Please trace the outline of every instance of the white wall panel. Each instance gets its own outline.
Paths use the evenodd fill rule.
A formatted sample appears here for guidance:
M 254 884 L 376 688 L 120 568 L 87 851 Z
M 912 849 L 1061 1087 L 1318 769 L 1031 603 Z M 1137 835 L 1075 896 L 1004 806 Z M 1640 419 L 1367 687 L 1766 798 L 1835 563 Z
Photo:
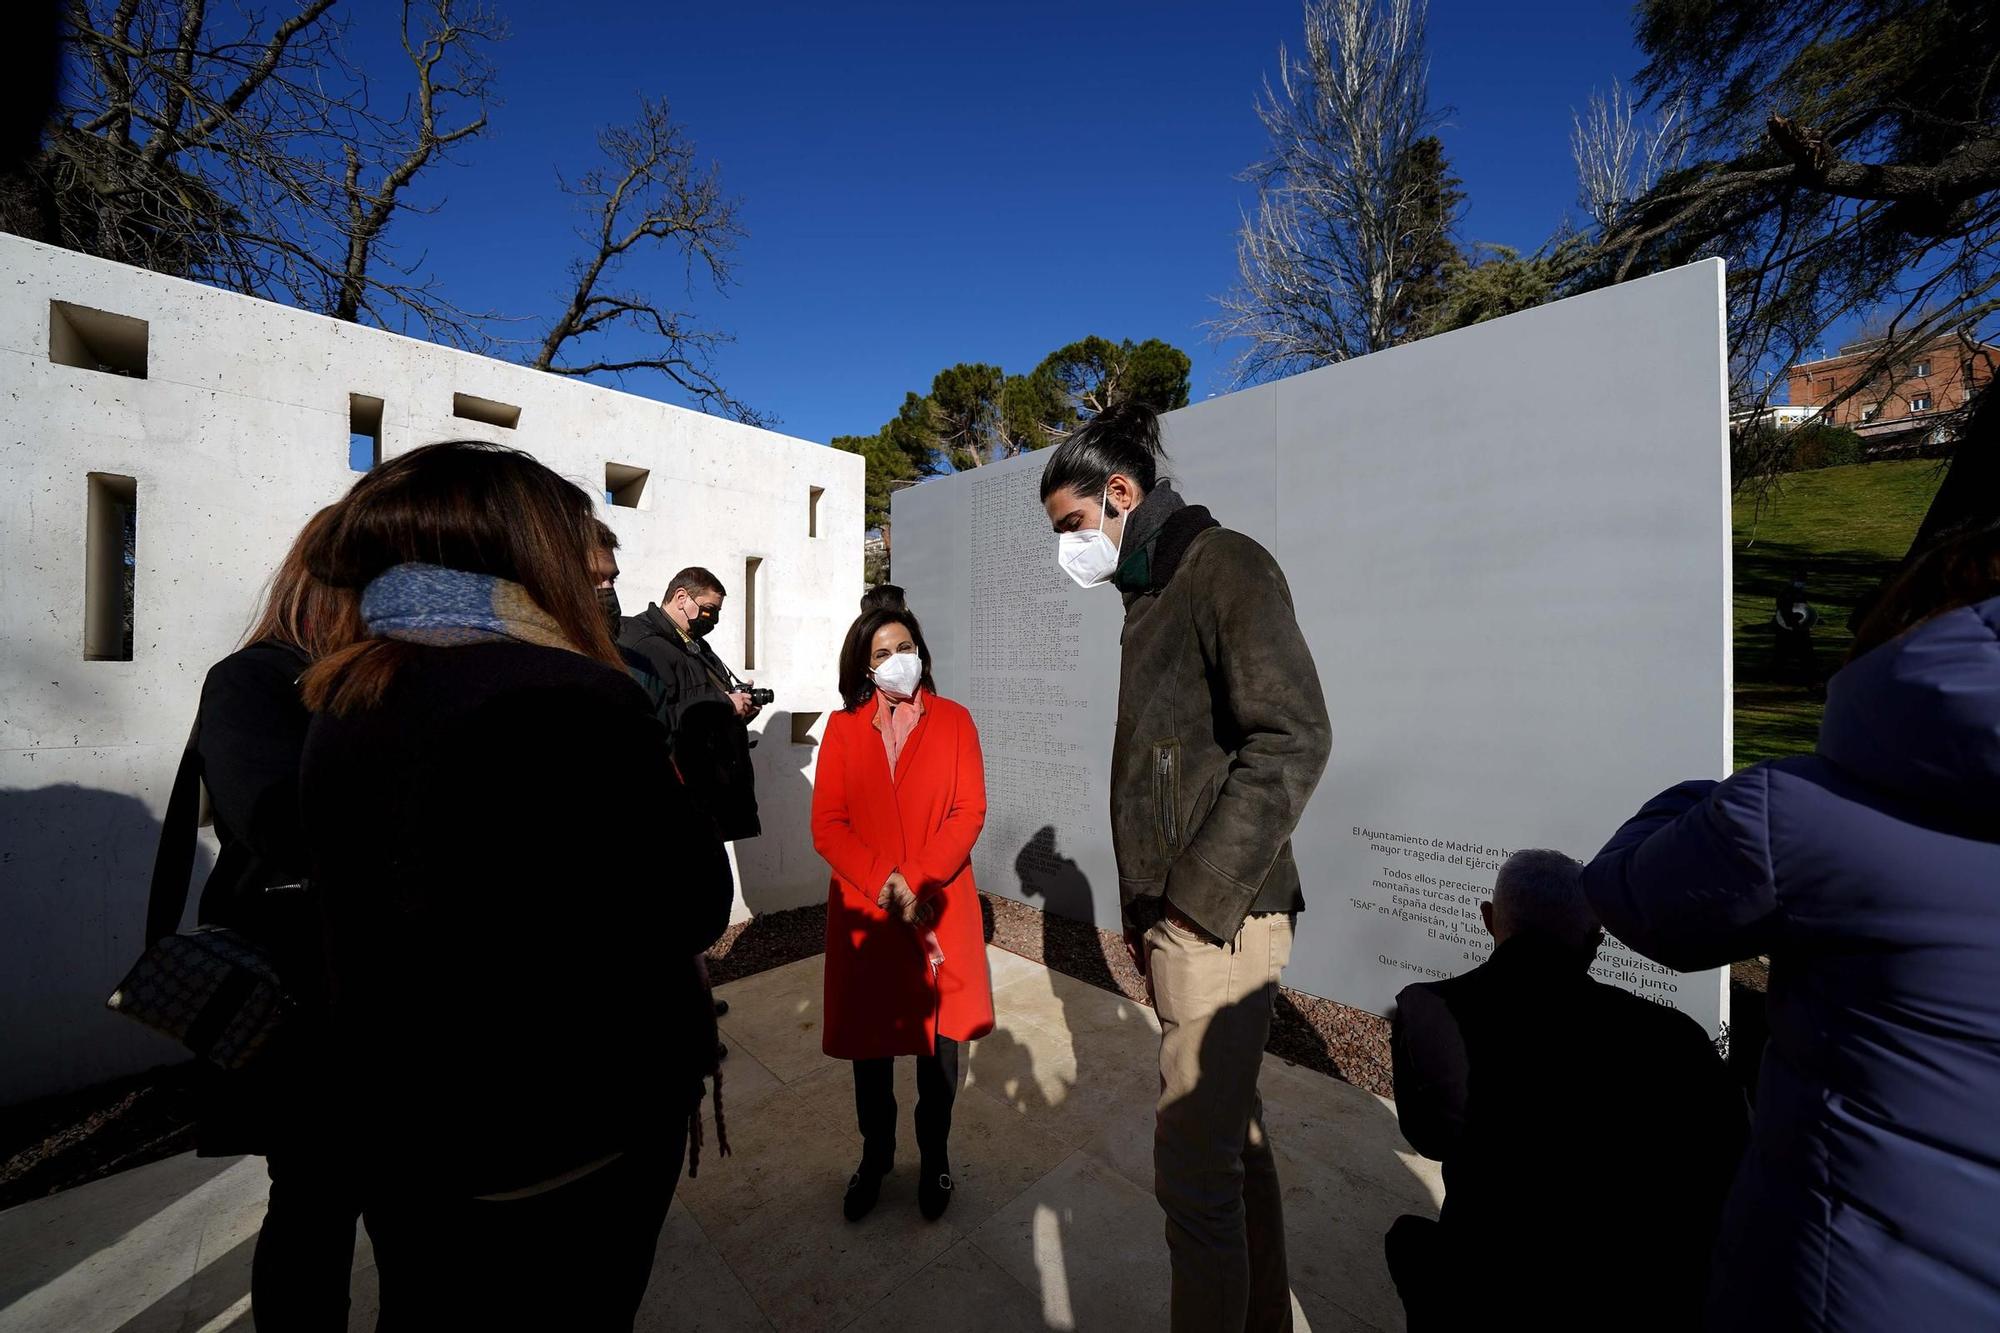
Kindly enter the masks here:
M 1163 433 L 1182 494 L 1268 546 L 1286 571 L 1333 717 L 1333 760 L 1295 841 L 1308 897 L 1288 984 L 1381 1013 L 1406 982 L 1464 971 L 1489 949 L 1476 913 L 1503 850 L 1552 845 L 1586 860 L 1645 798 L 1683 778 L 1724 776 L 1730 763 L 1730 597 L 1722 265 L 1714 260 L 1191 406 L 1164 418 Z M 893 567 L 928 631 L 941 689 L 968 702 L 981 726 L 995 799 L 975 865 L 982 887 L 1114 928 L 1119 916 L 1105 785 L 1117 698 L 1119 598 L 1113 589 L 1079 590 L 1060 572 L 1037 486 L 1044 458 L 1033 456 L 898 493 Z M 1671 977 L 1612 944 L 1601 955 L 1598 974 L 1681 1006 L 1714 1031 L 1726 1016 L 1723 974 Z

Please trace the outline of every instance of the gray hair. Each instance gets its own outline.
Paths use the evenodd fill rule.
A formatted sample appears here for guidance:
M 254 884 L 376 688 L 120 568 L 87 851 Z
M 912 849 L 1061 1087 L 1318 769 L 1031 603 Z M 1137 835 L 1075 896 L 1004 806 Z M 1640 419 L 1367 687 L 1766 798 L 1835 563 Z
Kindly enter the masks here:
M 1532 849 L 1515 852 L 1499 870 L 1492 898 L 1496 926 L 1508 933 L 1532 934 L 1577 950 L 1592 949 L 1598 943 L 1601 926 L 1583 894 L 1580 880 L 1583 864 L 1557 850 Z

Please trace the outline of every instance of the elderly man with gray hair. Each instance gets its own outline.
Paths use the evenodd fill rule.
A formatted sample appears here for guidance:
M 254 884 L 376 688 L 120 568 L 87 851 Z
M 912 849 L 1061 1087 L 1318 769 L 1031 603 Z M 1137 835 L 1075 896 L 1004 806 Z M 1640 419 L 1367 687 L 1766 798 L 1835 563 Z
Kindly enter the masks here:
M 1580 888 L 1581 864 L 1560 852 L 1530 849 L 1507 860 L 1481 913 L 1495 944 L 1489 959 L 1457 978 L 1407 986 L 1398 997 L 1392 1037 L 1396 1104 L 1402 1134 L 1420 1154 L 1443 1161 L 1446 1195 L 1440 1219 L 1401 1216 L 1386 1236 L 1387 1258 L 1414 1332 L 1471 1327 L 1674 1329 L 1698 1328 L 1720 1208 L 1747 1137 L 1745 1102 L 1700 1026 L 1685 1015 L 1590 977 L 1603 933 Z

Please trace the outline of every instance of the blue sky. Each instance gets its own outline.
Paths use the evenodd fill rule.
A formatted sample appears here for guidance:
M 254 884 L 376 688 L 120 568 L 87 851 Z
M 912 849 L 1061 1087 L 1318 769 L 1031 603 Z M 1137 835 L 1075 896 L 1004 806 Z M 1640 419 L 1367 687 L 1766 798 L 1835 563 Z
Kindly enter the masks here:
M 513 35 L 495 50 L 502 99 L 489 134 L 429 178 L 421 196 L 446 203 L 433 217 L 406 216 L 392 235 L 402 256 L 424 255 L 448 294 L 464 306 L 529 316 L 515 331 L 530 338 L 558 303 L 576 220 L 554 177 L 589 165 L 599 124 L 630 118 L 641 95 L 663 95 L 740 202 L 747 231 L 726 297 L 701 288 L 682 299 L 680 264 L 664 255 L 631 264 L 625 281 L 664 288 L 736 337 L 716 365 L 729 390 L 808 440 L 873 430 L 943 365 L 977 359 L 1024 371 L 1053 347 L 1087 334 L 1172 340 L 1194 357 L 1194 397 L 1227 390 L 1229 349 L 1208 343 L 1203 326 L 1234 273 L 1233 235 L 1246 189 L 1233 177 L 1263 149 L 1252 102 L 1283 41 L 1298 46 L 1297 0 L 1219 3 L 791 4 L 675 5 L 502 1 Z M 1432 103 L 1450 111 L 1441 134 L 1470 199 L 1462 238 L 1534 248 L 1574 202 L 1569 117 L 1595 87 L 1637 72 L 1628 5 L 1511 6 L 1436 0 L 1430 13 Z M 386 67 L 388 0 L 367 0 L 352 41 L 377 71 Z M 634 376 L 625 388 L 673 400 L 670 385 Z

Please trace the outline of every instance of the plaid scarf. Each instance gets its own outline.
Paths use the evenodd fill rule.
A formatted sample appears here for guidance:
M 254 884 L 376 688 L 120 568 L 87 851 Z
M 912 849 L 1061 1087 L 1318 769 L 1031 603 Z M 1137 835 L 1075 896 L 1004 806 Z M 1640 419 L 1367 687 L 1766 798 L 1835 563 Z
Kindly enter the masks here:
M 436 646 L 450 646 L 499 641 L 513 641 L 578 651 L 559 627 L 520 584 L 500 578 L 421 563 L 406 563 L 389 569 L 369 583 L 363 594 L 360 611 L 371 636 Z

